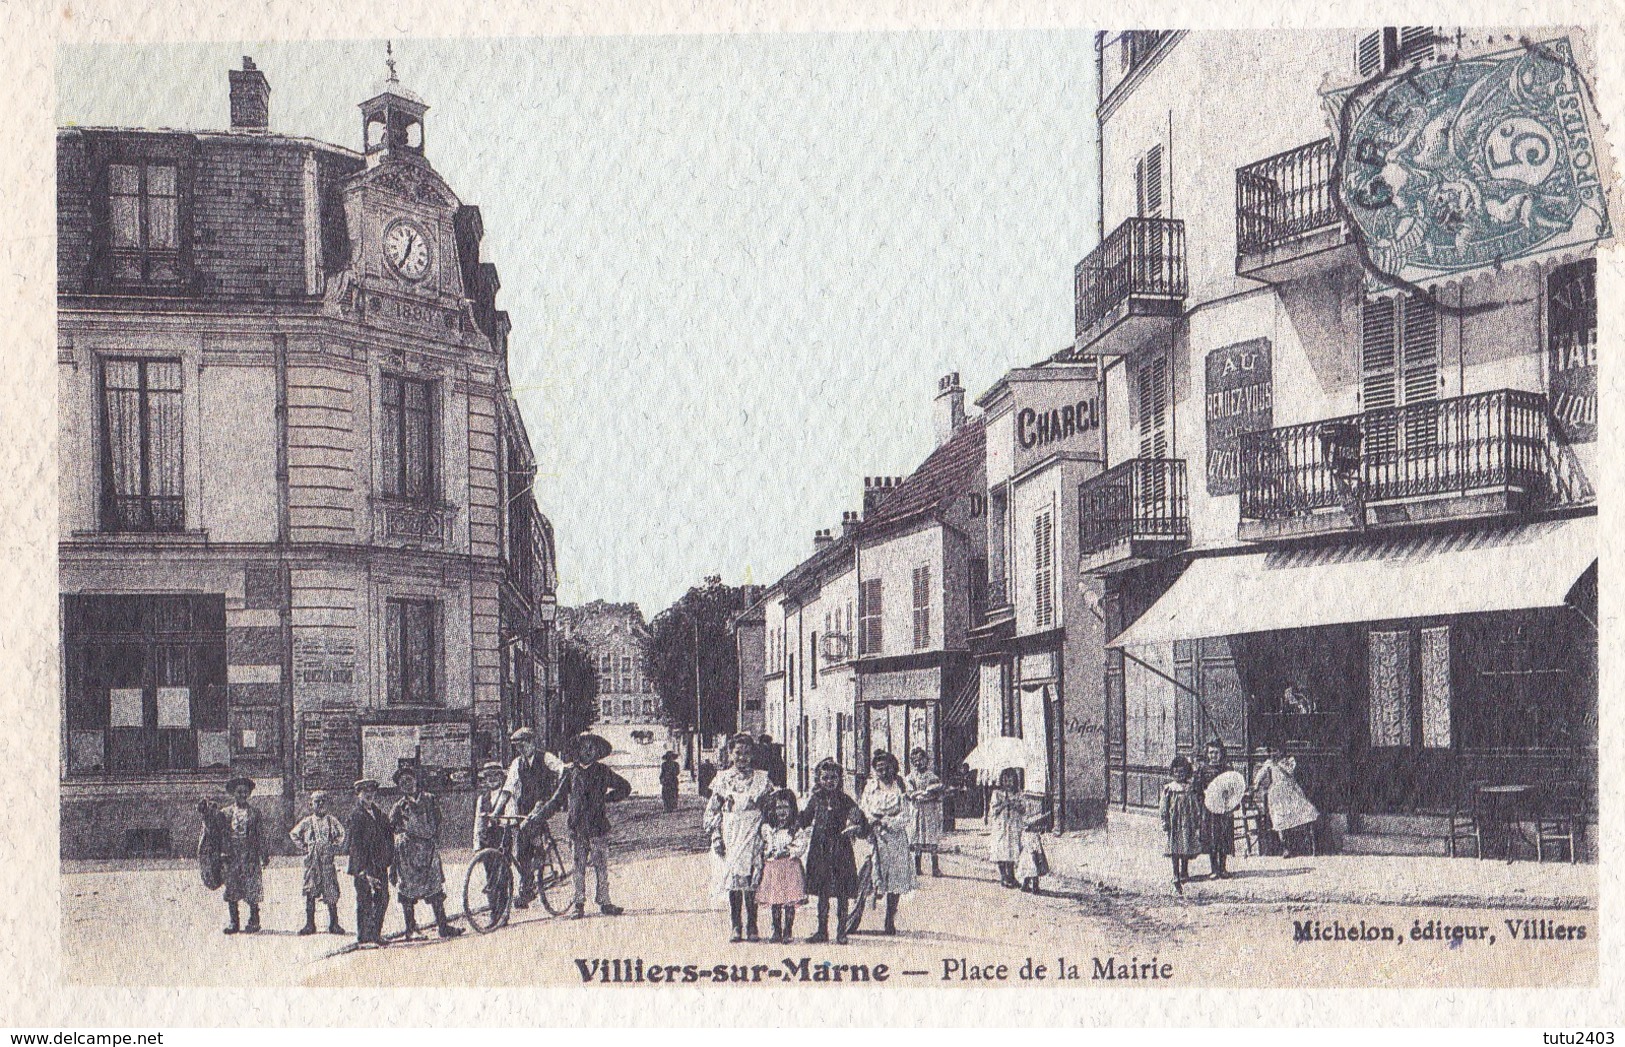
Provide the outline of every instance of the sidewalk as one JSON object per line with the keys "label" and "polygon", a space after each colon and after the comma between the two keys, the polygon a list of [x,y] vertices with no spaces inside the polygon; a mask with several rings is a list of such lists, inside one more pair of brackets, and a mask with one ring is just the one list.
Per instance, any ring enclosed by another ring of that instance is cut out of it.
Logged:
{"label": "sidewalk", "polygon": [[[1500,907],[1554,909],[1597,907],[1597,865],[1589,864],[1378,855],[1337,855],[1291,858],[1236,855],[1227,865],[1234,878],[1219,881],[1200,879],[1185,885],[1183,898],[1189,902],[1381,904]],[[1113,811],[1104,829],[1045,836],[1044,843],[1052,871],[1043,884],[1107,896],[1176,896],[1163,831],[1154,817]],[[975,821],[943,838],[943,851],[987,859],[987,831]],[[1204,857],[1191,860],[1192,874],[1205,875],[1208,863]]]}

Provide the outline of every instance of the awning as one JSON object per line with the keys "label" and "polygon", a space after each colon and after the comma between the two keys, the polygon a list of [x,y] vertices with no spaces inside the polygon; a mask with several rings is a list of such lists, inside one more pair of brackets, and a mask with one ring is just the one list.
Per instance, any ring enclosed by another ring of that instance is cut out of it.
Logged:
{"label": "awning", "polygon": [[1196,559],[1148,611],[1110,642],[1110,647],[1127,647],[1189,639],[1338,624],[1563,606],[1572,589],[1598,558],[1595,516],[1505,525],[1434,534],[1359,540],[1313,547]]}

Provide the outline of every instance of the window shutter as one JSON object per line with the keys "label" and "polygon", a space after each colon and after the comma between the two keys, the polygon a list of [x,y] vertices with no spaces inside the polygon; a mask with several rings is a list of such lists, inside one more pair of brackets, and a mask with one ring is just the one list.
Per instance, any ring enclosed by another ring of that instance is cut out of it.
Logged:
{"label": "window shutter", "polygon": [[1401,27],[1398,31],[1398,62],[1422,61],[1434,57],[1436,44],[1435,40],[1436,32],[1435,27]]}
{"label": "window shutter", "polygon": [[1432,303],[1418,298],[1406,298],[1399,301],[1403,311],[1403,321],[1401,347],[1404,376],[1402,394],[1403,402],[1407,404],[1438,399],[1438,385],[1440,366],[1438,313]]}
{"label": "window shutter", "polygon": [[1366,412],[1394,406],[1397,402],[1398,342],[1398,299],[1382,299],[1365,303],[1362,312],[1361,377],[1361,409]]}
{"label": "window shutter", "polygon": [[1037,627],[1048,627],[1054,623],[1053,519],[1051,512],[1046,510],[1034,519],[1035,616]]}
{"label": "window shutter", "polygon": [[1163,205],[1163,176],[1162,147],[1160,143],[1152,146],[1136,163],[1136,191],[1138,215],[1142,217],[1161,217]]}
{"label": "window shutter", "polygon": [[1159,355],[1145,361],[1139,369],[1137,376],[1141,458],[1162,459],[1167,457],[1167,411],[1168,407],[1167,368],[1165,359]]}

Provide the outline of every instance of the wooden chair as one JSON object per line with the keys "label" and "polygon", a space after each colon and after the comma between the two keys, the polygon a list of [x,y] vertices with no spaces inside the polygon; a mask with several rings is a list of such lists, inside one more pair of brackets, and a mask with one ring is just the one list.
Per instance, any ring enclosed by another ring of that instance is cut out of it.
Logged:
{"label": "wooden chair", "polygon": [[1583,794],[1577,781],[1559,781],[1547,787],[1537,802],[1534,815],[1537,861],[1544,862],[1548,851],[1564,850],[1570,863],[1578,861],[1577,839],[1584,825],[1584,809]]}
{"label": "wooden chair", "polygon": [[1262,852],[1260,837],[1262,812],[1260,807],[1251,793],[1245,794],[1233,820],[1233,844],[1238,853],[1244,853],[1247,857]]}
{"label": "wooden chair", "polygon": [[1483,781],[1475,781],[1470,783],[1449,812],[1448,844],[1450,857],[1459,857],[1459,851],[1466,843],[1471,842],[1475,858],[1484,859],[1483,818],[1483,803],[1480,792],[1487,783]]}

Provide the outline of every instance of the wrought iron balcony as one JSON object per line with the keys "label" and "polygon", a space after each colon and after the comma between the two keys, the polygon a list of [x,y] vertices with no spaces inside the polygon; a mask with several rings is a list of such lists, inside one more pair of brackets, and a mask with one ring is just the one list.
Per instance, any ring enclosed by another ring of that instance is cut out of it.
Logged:
{"label": "wrought iron balcony", "polygon": [[[1566,465],[1565,451],[1552,438],[1547,402],[1542,394],[1516,390],[1498,390],[1455,398],[1424,402],[1242,435],[1240,446],[1242,538],[1265,538],[1309,531],[1496,514],[1537,505],[1591,498],[1585,479]],[[1282,528],[1280,523],[1318,518],[1326,525]],[[1344,513],[1321,513],[1341,506]],[[1250,526],[1250,520],[1271,526]]]}
{"label": "wrought iron balcony", "polygon": [[1079,348],[1093,346],[1110,333],[1140,317],[1163,321],[1181,314],[1187,291],[1183,221],[1157,218],[1131,218],[1125,221],[1075,268],[1076,330]]}
{"label": "wrought iron balcony", "polygon": [[1186,463],[1179,459],[1130,459],[1082,483],[1079,488],[1080,554],[1085,572],[1119,569],[1178,551],[1188,546],[1190,539]]}
{"label": "wrought iron balcony", "polygon": [[1236,170],[1237,273],[1265,280],[1288,279],[1299,275],[1319,264],[1337,260],[1336,251],[1348,244],[1334,195],[1333,178],[1335,152],[1331,139],[1327,138],[1287,151]]}

